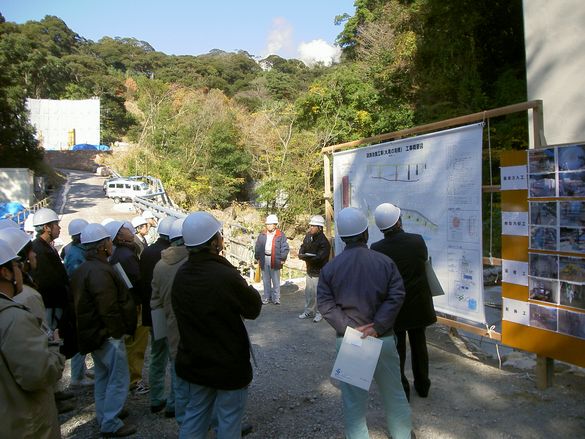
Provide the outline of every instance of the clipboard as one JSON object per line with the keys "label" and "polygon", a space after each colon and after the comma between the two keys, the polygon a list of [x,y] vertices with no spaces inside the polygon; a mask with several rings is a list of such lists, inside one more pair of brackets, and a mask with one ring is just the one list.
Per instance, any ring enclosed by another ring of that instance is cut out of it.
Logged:
{"label": "clipboard", "polygon": [[120,263],[119,262],[115,264],[114,263],[113,267],[120,276],[124,282],[127,288],[129,289],[133,288],[133,286]]}
{"label": "clipboard", "polygon": [[432,266],[432,261],[430,257],[425,263],[425,269],[427,280],[432,296],[440,296],[445,294],[445,293],[440,283]]}

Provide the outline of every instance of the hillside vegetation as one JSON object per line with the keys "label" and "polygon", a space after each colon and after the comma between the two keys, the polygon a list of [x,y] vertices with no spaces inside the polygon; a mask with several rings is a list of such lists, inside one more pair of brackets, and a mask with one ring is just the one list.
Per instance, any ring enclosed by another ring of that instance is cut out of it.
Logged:
{"label": "hillside vegetation", "polygon": [[[129,174],[146,173],[160,177],[176,201],[186,208],[224,207],[233,202],[254,199],[271,211],[279,211],[284,222],[293,222],[297,215],[320,212],[323,202],[322,147],[526,100],[521,0],[480,2],[468,0],[355,0],[355,14],[330,18],[340,25],[338,43],[343,49],[342,61],[337,65],[308,67],[300,61],[272,55],[260,61],[244,51],[230,53],[219,50],[196,56],[172,56],[156,51],[149,43],[131,38],[105,37],[96,42],[85,39],[54,15],[20,25],[0,19],[0,143],[3,166],[32,166],[43,158],[25,116],[24,98],[81,99],[97,96],[101,99],[101,131],[103,144],[125,139],[134,146],[124,155],[116,154],[116,168]],[[502,149],[526,147],[526,117],[520,115],[496,120],[490,124],[494,171],[498,168],[497,153]]]}

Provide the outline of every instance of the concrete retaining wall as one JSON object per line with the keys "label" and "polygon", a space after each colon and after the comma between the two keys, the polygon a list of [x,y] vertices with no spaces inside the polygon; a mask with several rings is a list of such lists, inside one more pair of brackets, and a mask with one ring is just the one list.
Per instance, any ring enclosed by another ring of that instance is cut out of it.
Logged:
{"label": "concrete retaining wall", "polygon": [[45,151],[44,159],[48,164],[54,168],[60,168],[69,169],[92,172],[96,172],[99,165],[97,159],[99,156],[111,154],[111,151],[79,150],[81,151]]}

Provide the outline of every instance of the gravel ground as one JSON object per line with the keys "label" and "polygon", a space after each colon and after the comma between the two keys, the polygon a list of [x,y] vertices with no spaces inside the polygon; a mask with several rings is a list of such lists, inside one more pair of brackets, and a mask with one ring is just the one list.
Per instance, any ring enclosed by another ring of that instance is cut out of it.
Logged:
{"label": "gravel ground", "polygon": [[[554,387],[543,391],[536,390],[533,369],[524,370],[504,365],[503,369],[498,368],[496,359],[489,358],[466,342],[465,338],[451,333],[444,327],[435,325],[428,330],[432,387],[428,398],[419,398],[414,392],[412,397],[413,419],[417,438],[538,438],[585,437],[585,374],[582,369],[557,364]],[[248,400],[245,421],[254,425],[254,430],[247,438],[253,439],[292,438],[343,438],[340,393],[329,378],[334,358],[334,332],[325,321],[315,323],[297,318],[304,303],[302,282],[285,284],[282,289],[282,306],[266,305],[258,319],[247,323],[257,362]],[[163,414],[150,414],[148,395],[130,395],[126,404],[131,414],[129,421],[138,425],[137,438],[176,438],[178,429],[174,420],[164,418]],[[75,390],[77,410],[60,416],[63,438],[89,438],[98,436],[99,432],[95,421],[92,389]],[[381,400],[373,384],[369,406],[368,420],[371,438],[376,439],[387,438]],[[523,363],[531,364],[532,356],[518,353],[510,356],[509,362],[516,365]],[[68,370],[63,381],[68,382]]]}
{"label": "gravel ground", "polygon": [[[503,369],[498,368],[498,361],[491,356],[493,345],[489,348],[461,334],[453,333],[443,326],[434,325],[427,330],[432,386],[428,398],[420,398],[412,391],[413,422],[418,439],[444,438],[585,438],[585,369],[556,363],[555,383],[552,388],[542,391],[536,389],[533,365],[535,356],[524,353],[506,353]],[[329,377],[335,356],[334,332],[326,322],[315,323],[297,318],[304,305],[303,280],[288,283],[282,287],[282,306],[265,305],[259,318],[247,323],[257,362],[250,388],[245,420],[255,427],[249,439],[339,439],[343,437],[340,392]],[[115,218],[132,216],[132,212],[123,212],[109,200],[104,199],[101,190],[102,179],[85,173],[73,172],[70,176],[71,185],[62,201],[63,225],[79,215],[99,222],[108,215]],[[174,419],[166,419],[163,413],[151,414],[149,396],[130,394],[126,403],[131,415],[127,420],[139,426],[134,438],[176,438],[179,431]],[[99,436],[94,411],[92,388],[74,389],[76,409],[60,416],[63,438],[93,438]],[[372,439],[387,439],[382,402],[373,384],[369,403],[368,422]],[[67,367],[61,384],[67,387],[70,375]],[[144,376],[148,377],[146,360]]]}

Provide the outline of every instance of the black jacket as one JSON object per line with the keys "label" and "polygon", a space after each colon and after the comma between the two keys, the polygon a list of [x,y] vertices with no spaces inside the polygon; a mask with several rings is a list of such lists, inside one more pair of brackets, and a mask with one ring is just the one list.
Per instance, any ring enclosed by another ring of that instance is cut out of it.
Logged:
{"label": "black jacket", "polygon": [[223,257],[206,252],[190,254],[189,258],[179,269],[175,277],[171,293],[172,305],[177,321],[180,338],[176,360],[176,372],[178,376],[189,382],[216,389],[229,390],[241,389],[249,384],[252,379],[252,370],[250,362],[249,341],[243,318],[254,319],[259,315],[262,305],[260,295],[252,286],[248,286],[245,280],[233,266]]}
{"label": "black jacket", "polygon": [[421,235],[408,233],[398,230],[386,234],[384,239],[372,244],[371,248],[390,257],[396,264],[404,282],[406,293],[405,299],[394,326],[394,330],[404,330],[429,326],[437,321],[432,298],[425,271],[425,262],[428,258],[428,253],[426,245]]}
{"label": "black jacket", "polygon": [[136,306],[144,304],[144,298],[142,292],[142,286],[140,272],[139,260],[135,252],[135,245],[121,244],[116,246],[114,252],[108,262],[113,266],[120,263],[130,281],[133,287],[129,290]]}
{"label": "black jacket", "polygon": [[331,246],[327,238],[322,231],[321,231],[314,235],[307,233],[299,250],[299,259],[304,260],[307,268],[307,274],[313,277],[318,277],[322,267],[329,261]]}
{"label": "black jacket", "polygon": [[161,252],[170,246],[169,240],[158,238],[156,242],[145,248],[142,253],[139,262],[143,301],[142,306],[142,326],[152,326],[152,320],[150,304],[152,293],[152,288],[151,284],[153,276],[154,268],[157,263],[161,258]]}
{"label": "black jacket", "polygon": [[32,273],[33,278],[43,299],[46,308],[66,308],[69,286],[69,279],[65,268],[56,250],[46,241],[39,237],[32,241],[32,247],[37,257],[37,268]]}
{"label": "black jacket", "polygon": [[131,334],[135,333],[137,318],[135,305],[124,283],[109,263],[89,257],[74,273],[72,277],[72,288],[74,297],[77,320],[77,326],[79,350],[82,354],[89,353],[99,348],[108,337],[119,338],[126,334]]}

